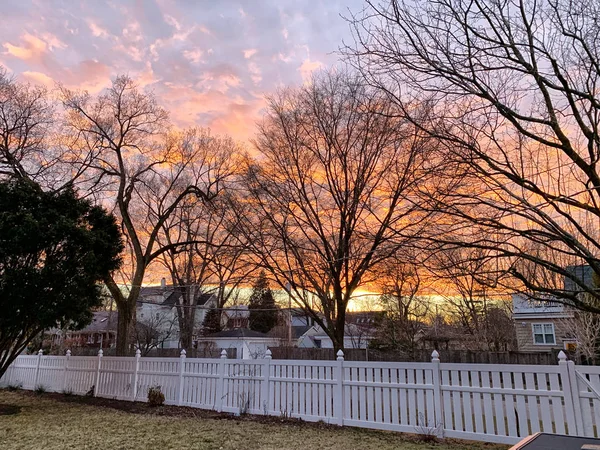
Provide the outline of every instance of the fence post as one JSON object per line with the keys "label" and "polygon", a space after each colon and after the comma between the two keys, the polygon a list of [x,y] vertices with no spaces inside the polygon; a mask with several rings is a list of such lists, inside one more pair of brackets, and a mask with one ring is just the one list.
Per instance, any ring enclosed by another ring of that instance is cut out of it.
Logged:
{"label": "fence post", "polygon": [[224,385],[225,367],[225,361],[227,358],[227,353],[225,349],[223,349],[218,363],[218,374],[216,391],[215,404],[215,409],[218,413],[222,411],[222,405]]}
{"label": "fence post", "polygon": [[184,349],[183,348],[180,354],[180,364],[179,379],[178,400],[177,405],[181,405],[183,401],[184,376],[184,372],[186,356],[186,350]]}
{"label": "fence post", "polygon": [[41,348],[38,352],[38,356],[36,364],[36,369],[33,389],[35,389],[38,387],[39,371],[40,371],[41,359],[43,354],[43,350]]}
{"label": "fence post", "polygon": [[336,382],[334,398],[334,411],[337,421],[337,425],[343,425],[344,419],[344,407],[343,390],[344,374],[343,370],[344,356],[344,352],[340,349],[337,353]]}
{"label": "fence post", "polygon": [[139,364],[141,353],[139,347],[136,351],[135,356],[135,361],[133,379],[132,397],[132,401],[136,401],[137,396],[138,392],[138,380]]}
{"label": "fence post", "polygon": [[272,357],[272,353],[270,349],[267,349],[263,363],[262,368],[263,372],[263,376],[261,397],[263,409],[263,415],[269,415],[270,393],[270,365]]}
{"label": "fence post", "polygon": [[433,388],[434,402],[434,416],[435,424],[427,424],[428,427],[436,427],[444,423],[443,418],[442,400],[441,391],[441,386],[440,363],[439,354],[435,349],[431,355]]}
{"label": "fence post", "polygon": [[66,389],[67,374],[70,356],[71,356],[71,352],[72,351],[68,350],[66,351],[65,362],[63,372],[62,392],[64,393]]}
{"label": "fence post", "polygon": [[579,385],[576,373],[574,361],[567,361],[567,367],[571,386],[573,403],[574,404],[575,416],[577,431],[578,436],[585,436],[585,429],[582,412]]}
{"label": "fence post", "polygon": [[95,383],[94,388],[94,394],[93,392],[94,397],[98,397],[97,396],[99,389],[100,378],[101,362],[103,355],[103,351],[101,348],[98,352],[98,356],[97,367]]}
{"label": "fence post", "polygon": [[577,380],[573,377],[569,377],[569,366],[566,354],[561,350],[558,355],[560,375],[563,393],[564,394],[565,414],[569,431],[568,435],[582,435],[583,428],[582,423],[583,422],[580,404],[575,405],[575,398],[573,394],[573,387],[577,387]]}

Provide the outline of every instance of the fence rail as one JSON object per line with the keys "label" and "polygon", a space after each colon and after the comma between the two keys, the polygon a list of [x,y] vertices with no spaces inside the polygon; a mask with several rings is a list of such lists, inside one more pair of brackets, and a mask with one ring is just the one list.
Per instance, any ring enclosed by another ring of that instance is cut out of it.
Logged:
{"label": "fence rail", "polygon": [[511,444],[530,434],[541,432],[597,437],[600,430],[600,367],[577,366],[561,352],[558,365],[506,365],[442,363],[437,352],[433,352],[431,363],[346,361],[341,351],[333,361],[282,360],[271,359],[271,354],[260,360],[231,360],[223,350],[219,359],[188,358],[184,350],[178,358],[122,357],[104,356],[100,350],[98,356],[43,356],[19,356],[0,380],[0,385],[17,385],[30,390],[42,386],[49,391],[83,394],[92,391],[95,396],[146,402],[148,387],[160,386],[167,404],[182,405],[226,412],[279,415],[343,425],[416,433],[434,433],[450,437]]}

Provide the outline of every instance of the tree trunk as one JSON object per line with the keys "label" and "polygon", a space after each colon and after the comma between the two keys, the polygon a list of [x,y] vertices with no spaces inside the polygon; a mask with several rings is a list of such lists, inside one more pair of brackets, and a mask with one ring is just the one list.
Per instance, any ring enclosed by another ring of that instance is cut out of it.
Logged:
{"label": "tree trunk", "polygon": [[187,319],[181,322],[180,329],[180,344],[183,349],[189,350],[192,346],[193,326],[190,326],[189,317],[185,318]]}
{"label": "tree trunk", "polygon": [[117,337],[116,352],[117,356],[129,356],[130,352],[132,332],[135,325],[135,307],[131,309],[126,302],[119,309],[117,333]]}

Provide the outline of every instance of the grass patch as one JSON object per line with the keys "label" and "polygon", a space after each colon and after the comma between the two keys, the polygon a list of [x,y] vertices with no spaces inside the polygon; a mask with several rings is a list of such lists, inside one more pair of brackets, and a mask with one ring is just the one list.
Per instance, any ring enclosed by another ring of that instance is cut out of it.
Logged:
{"label": "grass patch", "polygon": [[71,396],[68,402],[60,401],[49,394],[37,396],[22,392],[12,392],[0,389],[0,402],[21,407],[20,414],[0,417],[0,446],[3,450],[56,449],[129,449],[233,450],[237,449],[260,450],[318,450],[322,449],[401,450],[424,450],[428,449],[445,450],[500,450],[509,447],[481,443],[451,440],[444,440],[437,444],[419,442],[416,436],[405,434],[350,428],[320,427],[316,424],[298,423],[265,423],[249,420],[214,418],[176,417],[153,414],[133,414],[129,412],[71,401],[77,397]]}

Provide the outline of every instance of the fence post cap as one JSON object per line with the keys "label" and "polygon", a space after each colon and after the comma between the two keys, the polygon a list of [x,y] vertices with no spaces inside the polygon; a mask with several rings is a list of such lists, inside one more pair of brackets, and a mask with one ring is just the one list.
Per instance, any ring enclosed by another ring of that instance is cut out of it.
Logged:
{"label": "fence post cap", "polygon": [[137,358],[141,357],[141,352],[139,348],[137,350],[136,348],[135,357]]}
{"label": "fence post cap", "polygon": [[41,356],[43,355],[43,351],[41,348],[38,352],[38,355]]}
{"label": "fence post cap", "polygon": [[221,352],[221,354],[220,358],[222,359],[226,359],[227,357],[227,352],[224,348]]}
{"label": "fence post cap", "polygon": [[561,350],[558,355],[558,357],[559,363],[568,361],[567,360],[567,355]]}
{"label": "fence post cap", "polygon": [[98,352],[98,356],[101,357],[103,356],[103,351],[101,348]]}
{"label": "fence post cap", "polygon": [[337,355],[337,360],[339,361],[343,361],[344,359],[344,353],[341,349],[339,350],[338,351],[336,355]]}
{"label": "fence post cap", "polygon": [[437,350],[433,350],[432,355],[431,353],[432,361],[439,361],[439,354]]}
{"label": "fence post cap", "polygon": [[186,358],[186,350],[184,349],[182,349],[180,353],[180,357],[184,358],[185,356]]}
{"label": "fence post cap", "polygon": [[71,351],[69,348],[66,352],[66,356],[68,357],[71,356]]}
{"label": "fence post cap", "polygon": [[266,353],[265,354],[265,359],[272,359],[272,353],[270,349],[267,349]]}

